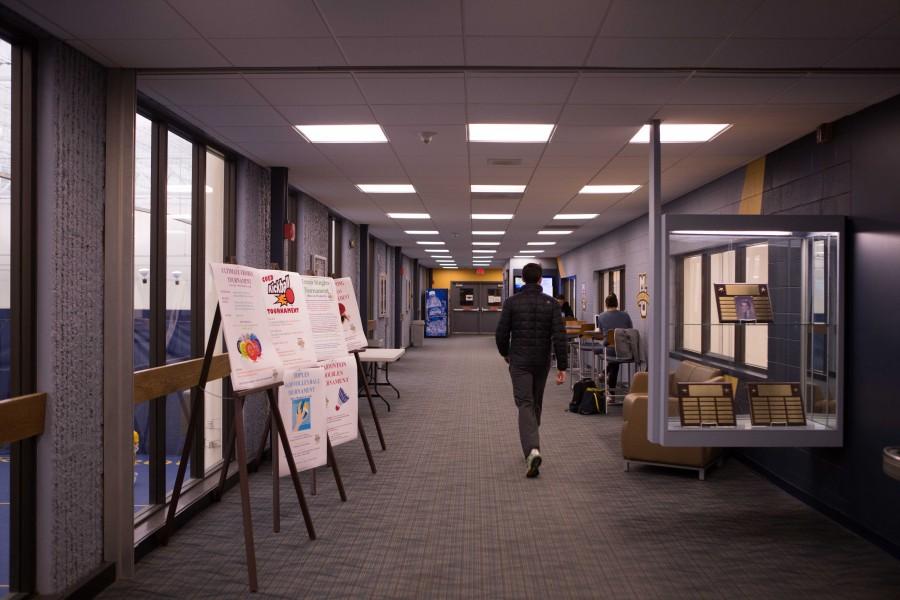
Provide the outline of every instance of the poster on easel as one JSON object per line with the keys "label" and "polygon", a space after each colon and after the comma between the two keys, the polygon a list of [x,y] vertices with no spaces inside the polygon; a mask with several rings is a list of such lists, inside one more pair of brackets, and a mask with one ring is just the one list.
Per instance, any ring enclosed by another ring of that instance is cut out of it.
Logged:
{"label": "poster on easel", "polygon": [[[300,369],[288,369],[285,373],[284,385],[279,389],[279,409],[286,429],[291,452],[298,472],[325,465],[327,461],[327,419],[325,389],[324,368],[319,367]],[[290,475],[284,448],[280,449],[279,456],[279,472],[282,477]]]}
{"label": "poster on easel", "polygon": [[334,447],[357,438],[358,403],[357,368],[354,359],[349,357],[329,361],[324,364],[325,391],[328,435]]}
{"label": "poster on easel", "polygon": [[353,286],[352,280],[346,277],[334,279],[336,288],[339,312],[348,352],[365,349],[368,344]]}
{"label": "poster on easel", "polygon": [[313,345],[309,314],[302,301],[300,287],[300,274],[292,272],[268,269],[258,269],[259,286],[269,323],[270,331],[277,351],[286,370],[316,366],[317,358]]}
{"label": "poster on easel", "polygon": [[320,362],[347,356],[348,352],[340,317],[334,280],[328,277],[300,276],[300,283],[301,298],[310,320],[313,347],[317,358]]}
{"label": "poster on easel", "polygon": [[259,291],[258,270],[245,266],[212,262],[210,266],[218,300],[231,371],[230,375],[233,388],[238,391],[261,387],[281,381],[283,366],[274,344]]}

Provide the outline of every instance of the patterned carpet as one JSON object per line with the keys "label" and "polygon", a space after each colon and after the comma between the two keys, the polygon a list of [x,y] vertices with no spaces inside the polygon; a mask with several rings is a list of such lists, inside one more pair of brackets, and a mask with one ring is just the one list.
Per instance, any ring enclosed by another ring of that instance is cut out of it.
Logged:
{"label": "patterned carpet", "polygon": [[[900,588],[900,565],[895,559],[796,500],[732,459],[702,482],[685,472],[640,467],[624,474],[619,447],[620,416],[579,416],[564,412],[570,389],[551,385],[545,397],[542,449],[545,458],[539,479],[526,480],[516,432],[516,417],[507,370],[488,337],[460,337],[427,341],[424,348],[411,349],[391,370],[391,378],[403,394],[388,414],[377,401],[389,450],[375,453],[379,474],[371,476],[359,441],[336,448],[350,500],[342,505],[327,471],[319,472],[319,495],[309,498],[319,540],[308,541],[288,480],[282,479],[282,532],[271,534],[271,483],[267,470],[251,477],[261,598],[788,598],[895,598]],[[231,598],[248,596],[238,493],[235,488],[223,500],[186,525],[166,548],[157,549],[138,563],[136,578],[110,587],[103,598]],[[373,448],[377,448],[373,425],[367,422]]]}

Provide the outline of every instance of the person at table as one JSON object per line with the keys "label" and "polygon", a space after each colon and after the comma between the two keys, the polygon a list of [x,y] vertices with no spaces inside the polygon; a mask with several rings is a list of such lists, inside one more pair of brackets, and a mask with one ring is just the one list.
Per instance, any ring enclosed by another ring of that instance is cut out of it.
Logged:
{"label": "person at table", "polygon": [[[607,336],[607,332],[617,329],[629,329],[633,328],[632,320],[627,312],[619,310],[619,303],[616,294],[612,293],[605,298],[605,311],[599,315],[597,321],[604,338]],[[607,360],[606,372],[607,376],[607,385],[610,390],[616,387],[619,370],[619,363],[612,360]],[[606,348],[607,357],[612,358],[616,357],[615,348],[611,347]],[[606,339],[604,339],[603,345],[606,346]],[[601,352],[604,350],[600,349],[596,352]]]}
{"label": "person at table", "polygon": [[574,319],[574,315],[573,311],[571,307],[565,298],[565,296],[560,294],[556,296],[557,303],[559,304],[560,308],[561,315],[564,320],[570,319]]}
{"label": "person at table", "polygon": [[565,383],[567,364],[566,339],[561,310],[555,299],[543,293],[541,285],[542,268],[537,263],[529,263],[523,268],[522,275],[525,284],[522,289],[504,302],[495,335],[497,348],[508,364],[512,383],[514,400],[518,410],[518,423],[521,447],[526,460],[526,477],[531,478],[538,476],[541,463],[539,432],[544,390],[551,367],[551,346],[555,351],[557,362],[556,385]]}

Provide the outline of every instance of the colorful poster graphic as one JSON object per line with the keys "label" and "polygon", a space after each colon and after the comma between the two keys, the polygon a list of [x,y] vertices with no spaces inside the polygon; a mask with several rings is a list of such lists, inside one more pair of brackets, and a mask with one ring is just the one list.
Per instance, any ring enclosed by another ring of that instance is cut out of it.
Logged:
{"label": "colorful poster graphic", "polygon": [[301,299],[309,317],[313,347],[315,351],[316,357],[319,362],[347,356],[348,352],[340,317],[335,283],[333,279],[325,277],[300,276]]}
{"label": "colorful poster graphic", "polygon": [[283,366],[271,334],[259,291],[258,270],[246,266],[218,263],[210,264],[221,313],[223,327],[231,369],[231,382],[235,390],[246,390],[271,384],[281,381]]}
{"label": "colorful poster graphic", "polygon": [[335,280],[339,312],[348,351],[363,350],[368,344],[351,278],[340,278]]}
{"label": "colorful poster graphic", "polygon": [[425,337],[446,337],[448,334],[448,289],[428,289],[425,295]]}
{"label": "colorful poster graphic", "polygon": [[357,385],[357,369],[355,359],[347,357],[330,361],[324,364],[325,391],[328,434],[334,446],[356,439],[357,435],[358,402]]}
{"label": "colorful poster graphic", "polygon": [[312,340],[311,326],[308,311],[303,305],[300,287],[300,277],[298,273],[277,270],[259,269],[260,290],[274,345],[286,369],[291,369],[315,366],[317,359]]}
{"label": "colorful poster graphic", "polygon": [[[279,409],[286,428],[291,452],[298,470],[303,471],[326,464],[327,416],[325,401],[324,369],[319,367],[300,369],[290,369],[286,371],[284,384],[279,391]],[[283,447],[279,449],[279,473],[282,477],[290,475]]]}

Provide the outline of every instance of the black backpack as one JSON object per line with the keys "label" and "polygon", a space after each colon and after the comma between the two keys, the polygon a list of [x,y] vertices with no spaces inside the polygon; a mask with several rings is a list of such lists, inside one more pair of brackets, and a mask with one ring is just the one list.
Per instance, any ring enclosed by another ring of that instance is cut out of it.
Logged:
{"label": "black backpack", "polygon": [[573,394],[572,399],[569,405],[569,411],[583,415],[600,414],[606,414],[606,402],[605,395],[602,389],[596,387],[594,381],[590,378],[584,378],[576,383],[573,387]]}

